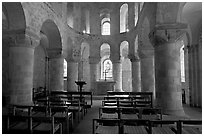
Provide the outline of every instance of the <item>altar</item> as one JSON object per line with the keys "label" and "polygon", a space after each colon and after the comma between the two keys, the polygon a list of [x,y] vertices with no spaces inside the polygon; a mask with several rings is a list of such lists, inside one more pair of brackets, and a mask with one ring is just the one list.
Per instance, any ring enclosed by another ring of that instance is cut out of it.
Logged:
{"label": "altar", "polygon": [[111,91],[115,90],[115,83],[117,82],[113,81],[109,81],[105,80],[107,81],[96,81],[96,89],[97,89],[95,94],[98,95],[106,95],[107,93],[107,91]]}

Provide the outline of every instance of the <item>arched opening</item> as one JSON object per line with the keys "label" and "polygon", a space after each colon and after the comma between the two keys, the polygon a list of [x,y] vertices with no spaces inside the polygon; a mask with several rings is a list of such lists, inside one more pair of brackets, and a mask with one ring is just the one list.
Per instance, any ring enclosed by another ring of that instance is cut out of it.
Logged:
{"label": "arched opening", "polygon": [[111,80],[112,78],[112,63],[110,59],[110,45],[106,43],[102,44],[102,45],[100,49],[101,63],[100,67],[101,73],[101,79],[104,80]]}
{"label": "arched opening", "polygon": [[120,9],[120,33],[128,31],[128,3],[127,5],[126,3],[122,5]]}
{"label": "arched opening", "polygon": [[[60,56],[62,53],[62,47],[61,36],[59,30],[57,26],[54,22],[53,20],[48,19],[42,24],[41,31],[41,44],[44,48],[45,49],[44,56],[45,61],[43,61],[45,66],[45,71],[46,75],[44,83],[44,88],[48,91],[59,89],[64,89],[64,59]],[[39,52],[38,50],[35,50],[35,58],[40,55],[42,56],[43,52]],[[36,69],[37,68],[33,69],[38,72],[39,70],[43,71],[43,70],[42,66],[40,70],[40,68]],[[39,65],[39,64],[38,60],[35,64],[35,65]],[[40,78],[38,75],[38,74],[33,75],[38,77],[35,78]],[[34,86],[34,88],[39,88],[38,84],[37,86]]]}
{"label": "arched opening", "polygon": [[66,81],[67,78],[67,62],[65,58],[64,61],[64,71],[63,76]]}
{"label": "arched opening", "polygon": [[125,91],[132,91],[132,69],[130,60],[128,56],[129,52],[129,43],[127,41],[123,41],[120,46],[120,54],[122,62],[122,90]]}
{"label": "arched opening", "polygon": [[110,35],[110,18],[103,18],[101,22],[101,27],[102,25],[101,31],[102,29],[101,34],[104,35]]}
{"label": "arched opening", "polygon": [[[3,106],[12,103],[18,104],[17,103],[16,99],[18,99],[22,96],[23,92],[25,96],[29,96],[26,98],[31,98],[31,90],[30,85],[32,86],[32,82],[31,84],[30,82],[28,86],[24,86],[24,84],[22,84],[23,80],[19,80],[19,76],[13,76],[19,72],[23,66],[24,65],[17,65],[13,63],[11,59],[15,59],[14,60],[16,64],[17,63],[19,62],[15,61],[16,58],[10,56],[14,56],[10,54],[11,50],[10,46],[9,46],[12,42],[10,38],[9,39],[9,34],[13,34],[15,33],[10,33],[15,31],[17,32],[21,32],[22,36],[25,32],[26,26],[25,16],[23,8],[20,2],[2,2],[2,102]],[[14,67],[18,67],[20,69],[16,70],[11,75],[11,67],[16,68]],[[21,91],[18,90],[19,86],[23,90]],[[9,33],[4,34],[8,29]],[[20,37],[23,41],[24,36]],[[26,70],[24,77],[27,76]],[[20,33],[16,33],[16,37]],[[22,99],[23,102],[26,99]],[[32,71],[32,70],[29,71],[28,73]],[[25,89],[28,89],[28,90],[25,91]],[[15,87],[17,86],[18,88]]]}

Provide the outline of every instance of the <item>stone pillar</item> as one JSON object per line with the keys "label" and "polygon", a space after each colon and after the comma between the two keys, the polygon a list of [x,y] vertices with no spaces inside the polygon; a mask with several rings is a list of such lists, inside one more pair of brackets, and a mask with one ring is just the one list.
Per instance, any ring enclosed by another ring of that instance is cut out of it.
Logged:
{"label": "stone pillar", "polygon": [[25,105],[33,104],[32,99],[33,80],[34,62],[34,49],[39,43],[39,38],[38,40],[35,38],[31,36],[24,34],[18,34],[20,35],[16,35],[15,39],[8,39],[10,40],[9,57],[9,85],[8,92],[6,92],[6,100],[7,104],[11,104],[20,105],[27,104]]}
{"label": "stone pillar", "polygon": [[197,61],[197,48],[196,50],[197,46],[198,45],[192,45],[193,50],[192,54],[193,56],[192,57],[193,61],[192,59],[193,63],[193,86],[194,90],[193,88],[194,91],[193,96],[194,94],[194,98],[195,102],[194,100],[194,106],[196,106],[197,108],[198,104],[198,87],[197,89],[198,85],[197,82],[198,84],[197,77],[198,77],[197,72],[197,64],[198,66]]}
{"label": "stone pillar", "polygon": [[67,63],[67,91],[78,91],[77,86],[75,82],[76,81],[78,80],[78,62],[77,62],[73,60],[68,60]]}
{"label": "stone pillar", "polygon": [[132,56],[131,55],[130,60],[132,63],[132,92],[141,92],[141,68],[140,70],[141,66],[140,60],[138,56]]}
{"label": "stone pillar", "polygon": [[141,62],[141,89],[142,87],[141,91],[144,92],[153,92],[153,98],[155,98],[155,72],[154,68],[155,70],[154,63],[154,50],[143,50],[139,52],[139,54]]}
{"label": "stone pillar", "polygon": [[197,52],[198,58],[198,72],[197,70],[198,74],[198,97],[199,95],[198,107],[202,107],[202,37],[200,37],[200,40],[198,46],[198,54]]}
{"label": "stone pillar", "polygon": [[56,57],[52,57],[49,59],[50,63],[49,61],[50,65],[50,91],[56,91],[60,90],[58,91],[64,90],[64,79],[63,75],[64,71],[64,58],[61,56],[54,56]]}
{"label": "stone pillar", "polygon": [[157,106],[162,108],[163,113],[166,114],[174,115],[179,116],[185,116],[185,114],[182,105],[182,98],[180,74],[181,73],[180,62],[180,49],[182,45],[181,42],[177,41],[177,31],[178,27],[176,26],[177,29],[171,28],[173,29],[168,29],[169,27],[165,28],[167,26],[163,25],[159,28],[161,29],[156,28],[155,31],[150,34],[150,38],[153,43],[154,43],[155,53],[155,74],[156,90],[156,94]]}
{"label": "stone pillar", "polygon": [[185,90],[186,104],[190,104],[190,95],[189,92],[190,94],[189,89],[189,67],[188,62],[189,64],[188,60],[189,60],[188,48],[186,47],[184,47],[184,60],[185,74]]}
{"label": "stone pillar", "polygon": [[93,91],[93,94],[98,94],[96,87],[96,81],[97,81],[99,77],[99,72],[100,74],[98,66],[100,59],[99,57],[89,56],[90,71],[90,89],[92,93]]}
{"label": "stone pillar", "polygon": [[192,56],[193,58],[192,51],[192,47],[189,46],[188,51],[189,56],[188,60],[189,64],[188,63],[189,69],[189,93],[190,97],[189,95],[190,103],[191,104],[189,105],[194,106],[194,98],[193,93],[194,95],[193,81],[193,61],[191,60],[193,60]]}
{"label": "stone pillar", "polygon": [[122,91],[122,65],[121,60],[112,60],[112,64],[113,68],[112,71],[113,69],[113,79],[116,83],[115,86],[115,91]]}

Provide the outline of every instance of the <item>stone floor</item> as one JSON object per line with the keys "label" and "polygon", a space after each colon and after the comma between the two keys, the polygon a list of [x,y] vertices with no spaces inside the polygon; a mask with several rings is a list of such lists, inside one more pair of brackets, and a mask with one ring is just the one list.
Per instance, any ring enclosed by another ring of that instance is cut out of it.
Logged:
{"label": "stone floor", "polygon": [[[88,110],[88,112],[84,118],[85,119],[81,120],[77,127],[74,129],[73,134],[92,134],[92,119],[97,118],[98,118],[99,114],[98,111],[99,113],[98,109],[99,111],[99,106],[101,106],[101,100],[94,100],[93,102],[93,106],[92,108]],[[189,115],[189,118],[194,119],[202,119],[202,109],[200,108],[196,108],[190,107],[187,105],[183,105],[184,109],[185,112],[188,117]]]}

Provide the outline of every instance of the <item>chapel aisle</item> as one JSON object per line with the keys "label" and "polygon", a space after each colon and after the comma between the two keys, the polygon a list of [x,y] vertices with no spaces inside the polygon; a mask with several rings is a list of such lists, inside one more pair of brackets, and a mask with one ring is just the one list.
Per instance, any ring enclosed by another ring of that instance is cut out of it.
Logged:
{"label": "chapel aisle", "polygon": [[101,100],[93,100],[93,105],[91,109],[88,109],[88,113],[84,116],[83,121],[82,119],[76,128],[75,127],[73,133],[71,134],[92,134],[92,119],[97,118],[98,118],[99,114],[99,108],[101,105]]}

